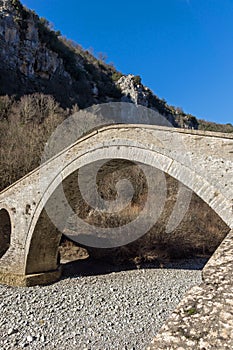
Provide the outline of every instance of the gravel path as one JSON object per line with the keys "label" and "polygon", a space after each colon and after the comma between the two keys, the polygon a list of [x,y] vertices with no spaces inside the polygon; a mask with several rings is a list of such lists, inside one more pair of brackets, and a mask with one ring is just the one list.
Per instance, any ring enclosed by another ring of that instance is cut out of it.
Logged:
{"label": "gravel path", "polygon": [[143,350],[153,338],[158,330],[185,293],[191,286],[201,283],[201,269],[204,263],[204,259],[183,261],[182,263],[171,264],[172,269],[149,268],[111,273],[105,275],[65,278],[55,284],[43,287],[17,288],[0,286],[0,350],[15,349],[42,349],[109,350]]}

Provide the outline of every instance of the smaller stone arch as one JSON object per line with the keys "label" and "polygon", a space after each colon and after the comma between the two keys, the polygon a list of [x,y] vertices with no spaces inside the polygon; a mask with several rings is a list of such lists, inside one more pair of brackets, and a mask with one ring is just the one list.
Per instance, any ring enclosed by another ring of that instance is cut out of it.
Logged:
{"label": "smaller stone arch", "polygon": [[11,219],[9,214],[7,210],[3,208],[1,209],[0,210],[0,258],[4,255],[9,248],[10,247],[11,233]]}

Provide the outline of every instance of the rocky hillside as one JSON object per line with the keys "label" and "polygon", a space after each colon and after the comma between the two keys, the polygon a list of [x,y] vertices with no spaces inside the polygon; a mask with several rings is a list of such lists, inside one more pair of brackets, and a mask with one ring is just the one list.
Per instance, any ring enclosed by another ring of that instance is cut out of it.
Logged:
{"label": "rocky hillside", "polygon": [[119,99],[121,95],[120,91],[115,85],[113,81],[114,68],[96,59],[87,51],[82,50],[79,45],[76,45],[61,37],[59,32],[51,30],[48,23],[45,19],[41,19],[33,12],[24,8],[18,0],[0,0],[0,95],[7,94],[20,96],[36,92],[40,92],[53,95],[56,99],[64,107],[69,107],[76,103],[81,107],[85,107],[94,103],[105,102],[109,100]]}
{"label": "rocky hillside", "polygon": [[71,107],[76,104],[81,108],[108,101],[129,101],[149,107],[158,111],[162,114],[175,126],[190,128],[199,128],[195,117],[187,115],[180,110],[167,105],[166,101],[160,99],[152,93],[150,89],[142,85],[140,77],[131,75],[124,76],[111,65],[106,64],[103,60],[98,60],[88,51],[83,49],[77,44],[62,37],[60,33],[51,29],[48,22],[44,19],[37,16],[34,12],[23,7],[18,0],[0,0],[0,95],[13,95],[17,97],[38,92],[53,95],[63,108]]}
{"label": "rocky hillside", "polygon": [[[165,116],[172,125],[180,127],[197,129],[200,125],[205,129],[209,129],[214,126],[202,121],[198,122],[194,116],[185,114],[181,109],[170,106],[163,100],[159,98],[148,88],[143,85],[139,76],[121,74],[114,67],[95,57],[89,52],[83,49],[78,45],[62,37],[60,33],[51,29],[49,23],[44,19],[40,18],[33,12],[24,8],[18,0],[0,0],[0,165],[0,191],[14,182],[32,170],[40,164],[45,145],[50,135],[57,126],[72,113],[78,110],[92,105],[112,101],[125,101],[150,108]],[[164,235],[164,229],[168,217],[174,205],[177,194],[177,183],[172,179],[168,179],[168,200],[166,210],[158,225],[142,239],[125,248],[107,252],[111,257],[132,259],[136,258],[140,261],[153,259],[158,257],[201,253],[205,255],[213,252],[227,232],[227,227],[200,199],[194,196],[188,213],[183,225],[171,236]],[[77,183],[75,175],[64,182],[77,204],[77,209],[81,207],[83,218],[89,217],[90,209],[85,207],[75,190]],[[106,219],[114,219],[117,223],[133,217],[140,208],[140,200],[144,196],[138,196],[138,204],[131,207],[132,212],[126,212],[124,216]],[[111,180],[107,171],[106,189],[103,182],[103,194],[114,193],[114,186],[110,189]],[[137,171],[132,164],[131,178],[136,178]],[[97,256],[100,252],[92,250],[88,252],[93,256]],[[89,130],[96,120],[84,120],[89,123]],[[227,125],[228,131],[233,131],[233,126]],[[103,220],[92,216],[89,220]],[[82,130],[82,122],[79,118],[79,126]],[[226,131],[224,128],[215,130]],[[114,178],[113,184],[117,183]]]}

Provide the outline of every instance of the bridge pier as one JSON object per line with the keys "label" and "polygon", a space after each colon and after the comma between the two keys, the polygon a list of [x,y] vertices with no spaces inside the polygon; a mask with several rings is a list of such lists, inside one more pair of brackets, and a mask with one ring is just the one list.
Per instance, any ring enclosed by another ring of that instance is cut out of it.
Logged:
{"label": "bridge pier", "polygon": [[8,196],[3,199],[0,195],[0,254],[0,283],[16,286],[29,286],[53,283],[59,279],[61,275],[61,268],[58,256],[58,249],[61,237],[61,234],[51,222],[44,209],[38,214],[38,218],[35,220],[39,200],[37,196],[40,192],[35,184],[35,189],[30,190],[29,183],[25,188],[25,192],[19,189],[20,182],[18,182],[7,190]]}
{"label": "bridge pier", "polygon": [[28,256],[25,255],[26,249],[25,244],[16,241],[14,235],[14,229],[18,229],[15,227],[11,233],[11,238],[12,240],[9,248],[0,260],[0,283],[15,286],[29,286],[47,284],[57,281],[61,276],[61,268],[57,254],[61,236],[62,235],[56,232],[56,237],[54,234],[56,230],[54,228],[53,237],[51,231],[48,240],[42,238],[44,231],[37,231],[37,241],[33,242],[30,248]]}

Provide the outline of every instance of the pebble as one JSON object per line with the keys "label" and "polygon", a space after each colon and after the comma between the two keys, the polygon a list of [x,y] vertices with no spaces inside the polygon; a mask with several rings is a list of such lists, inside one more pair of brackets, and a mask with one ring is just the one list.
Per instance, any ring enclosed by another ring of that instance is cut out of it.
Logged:
{"label": "pebble", "polygon": [[27,335],[27,342],[31,343],[33,341],[33,337],[29,335],[28,337]]}
{"label": "pebble", "polygon": [[10,328],[7,333],[9,334],[7,335],[10,335],[14,333],[16,331],[12,328]]}

